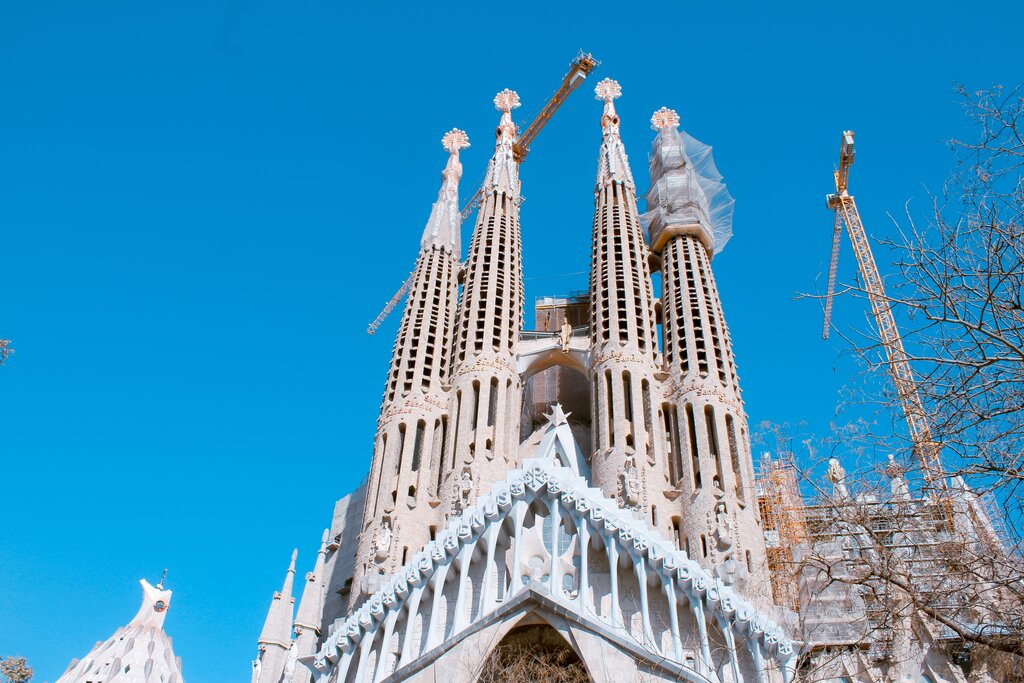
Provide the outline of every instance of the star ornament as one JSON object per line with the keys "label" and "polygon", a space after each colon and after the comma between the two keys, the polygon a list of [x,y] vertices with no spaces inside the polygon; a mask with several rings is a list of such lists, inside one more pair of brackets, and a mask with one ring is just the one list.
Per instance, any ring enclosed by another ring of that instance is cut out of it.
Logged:
{"label": "star ornament", "polygon": [[680,122],[679,116],[675,111],[666,107],[663,107],[654,113],[651,119],[652,129],[659,130],[667,128],[677,128]]}
{"label": "star ornament", "polygon": [[616,81],[609,78],[605,78],[596,85],[595,90],[596,99],[606,101],[617,99],[621,96],[622,92],[620,84]]}
{"label": "star ornament", "polygon": [[560,403],[555,403],[551,405],[551,413],[544,415],[548,422],[553,427],[557,427],[564,424],[567,424],[567,419],[572,413],[564,413]]}
{"label": "star ornament", "polygon": [[454,127],[444,135],[441,140],[444,149],[450,153],[455,153],[466,148],[470,147],[468,135],[463,131]]}
{"label": "star ornament", "polygon": [[503,112],[510,112],[511,110],[519,107],[521,103],[518,94],[514,91],[506,88],[497,94],[494,99],[494,104],[497,109]]}

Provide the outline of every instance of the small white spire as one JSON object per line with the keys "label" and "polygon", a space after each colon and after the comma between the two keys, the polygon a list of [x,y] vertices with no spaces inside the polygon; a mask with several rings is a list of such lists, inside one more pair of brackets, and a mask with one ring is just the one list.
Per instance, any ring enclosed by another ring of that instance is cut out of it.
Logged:
{"label": "small white spire", "polygon": [[601,188],[611,183],[619,182],[635,190],[635,186],[625,150],[620,136],[619,119],[614,106],[614,100],[621,96],[622,90],[619,82],[605,77],[595,88],[596,99],[604,102],[604,109],[601,121],[603,132],[603,139],[600,151],[597,181],[597,187]]}
{"label": "small white spire", "polygon": [[484,192],[494,192],[505,193],[515,199],[519,198],[518,164],[514,157],[514,146],[517,140],[517,130],[511,116],[511,111],[521,105],[517,92],[506,88],[497,94],[494,99],[494,106],[502,113],[496,133],[496,142],[495,151],[489,163],[483,187]]}
{"label": "small white spire", "polygon": [[290,646],[292,618],[294,601],[292,592],[297,552],[297,547],[291,555],[291,560],[287,570],[282,589],[274,594],[264,627],[258,640],[261,645],[274,644],[286,650]]}
{"label": "small white spire", "polygon": [[325,529],[322,536],[322,540],[314,569],[306,575],[306,581],[293,626],[297,632],[304,628],[316,631],[320,629],[320,622],[322,617],[324,568],[329,534],[329,529]]}
{"label": "small white spire", "polygon": [[461,250],[460,237],[462,219],[458,204],[459,196],[459,184],[462,174],[462,166],[459,159],[459,152],[470,146],[468,135],[460,129],[454,128],[442,136],[442,145],[449,154],[448,161],[442,173],[442,185],[437,199],[433,205],[421,242],[421,249],[427,249],[434,246],[449,250],[458,258]]}

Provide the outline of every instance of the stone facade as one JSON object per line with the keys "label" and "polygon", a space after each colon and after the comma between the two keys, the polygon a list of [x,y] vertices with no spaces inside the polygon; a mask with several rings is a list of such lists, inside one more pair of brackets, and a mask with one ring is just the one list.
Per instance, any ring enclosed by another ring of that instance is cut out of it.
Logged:
{"label": "stone facade", "polygon": [[[588,295],[538,300],[538,330],[524,331],[517,132],[510,115],[519,97],[506,89],[494,99],[501,116],[465,264],[459,264],[458,149],[469,141],[445,136],[449,157],[439,198],[426,230],[393,354],[368,481],[359,491],[339,503],[304,590],[290,645],[279,642],[277,613],[290,608],[290,577],[270,610],[276,626],[260,640],[262,665],[253,683],[420,681],[476,681],[503,644],[526,642],[564,649],[593,681],[789,682],[797,678],[799,647],[819,657],[833,646],[847,649],[828,665],[836,680],[883,680],[837,624],[830,643],[793,643],[798,624],[792,601],[774,596],[766,541],[736,363],[711,263],[732,230],[722,222],[722,179],[704,175],[686,152],[690,143],[672,110],[656,111],[648,210],[642,216],[614,105],[622,89],[607,78],[594,91],[603,104]],[[654,296],[651,268],[661,269],[662,296]],[[834,614],[825,608],[817,618],[823,634]],[[850,595],[838,595],[836,604],[852,604]]]}

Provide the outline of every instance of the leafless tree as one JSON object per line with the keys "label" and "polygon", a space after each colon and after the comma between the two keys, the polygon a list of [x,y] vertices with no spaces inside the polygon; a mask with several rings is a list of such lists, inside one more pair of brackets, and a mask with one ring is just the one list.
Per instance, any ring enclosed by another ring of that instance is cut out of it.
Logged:
{"label": "leafless tree", "polygon": [[[896,671],[923,639],[942,644],[967,671],[982,670],[1002,681],[1024,680],[1024,569],[1021,559],[1021,527],[1024,520],[1024,155],[1024,86],[973,91],[955,88],[975,135],[948,143],[954,155],[954,170],[940,193],[932,196],[923,220],[908,210],[896,239],[881,241],[895,253],[893,274],[886,281],[890,306],[896,315],[933,440],[940,444],[943,486],[929,486],[909,438],[901,437],[902,402],[889,378],[890,367],[875,329],[840,331],[868,372],[847,395],[846,403],[873,404],[877,415],[893,425],[863,423],[846,427],[823,439],[780,436],[780,428],[763,429],[768,439],[791,449],[794,441],[809,447],[799,460],[802,493],[815,502],[799,512],[806,546],[793,557],[791,571],[814,583],[813,597],[821,603],[833,598],[831,609],[848,610],[844,628],[872,646],[861,659],[868,665]],[[833,454],[849,469],[838,486],[823,476]],[[808,604],[800,623],[820,627],[822,614]],[[866,299],[866,289],[855,283],[844,291]],[[867,456],[892,453],[891,459]]]}

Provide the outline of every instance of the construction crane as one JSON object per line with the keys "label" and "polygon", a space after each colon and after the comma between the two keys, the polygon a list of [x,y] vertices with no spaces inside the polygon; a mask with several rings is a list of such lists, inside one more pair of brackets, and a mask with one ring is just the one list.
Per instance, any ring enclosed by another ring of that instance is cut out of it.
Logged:
{"label": "construction crane", "polygon": [[[513,148],[513,154],[516,162],[522,164],[529,151],[529,146],[543,128],[568,97],[585,79],[590,72],[600,64],[591,54],[580,50],[576,57],[571,61],[569,70],[564,77],[561,84],[541,111],[520,135]],[[382,323],[406,294],[411,285],[412,275],[387,303],[379,315],[367,328],[367,333],[373,335]],[[481,186],[461,211],[463,221],[478,207],[483,195],[483,189]]]}
{"label": "construction crane", "polygon": [[841,227],[845,224],[858,265],[859,272],[879,331],[881,341],[909,431],[915,456],[921,464],[926,482],[931,487],[946,488],[941,476],[940,445],[933,439],[931,427],[918,391],[916,380],[907,358],[894,316],[853,196],[848,191],[849,170],[854,161],[855,153],[853,131],[843,131],[839,167],[834,173],[836,192],[826,196],[826,205],[835,212],[830,268],[825,303],[823,338],[827,339],[831,323],[832,300],[835,294]]}
{"label": "construction crane", "polygon": [[[589,53],[584,53],[581,49],[577,55],[570,63],[570,68],[563,78],[562,83],[539,113],[530,124],[520,135],[513,148],[513,154],[516,161],[521,164],[529,152],[529,146],[543,128],[550,120],[572,92],[582,83],[592,70],[601,63]],[[478,207],[482,198],[483,189],[481,186],[463,208],[461,212],[463,220],[467,219],[472,212]]]}
{"label": "construction crane", "polygon": [[367,328],[367,333],[373,335],[388,316],[407,293],[411,286],[414,274],[410,272],[410,275],[393,297],[387,302],[382,310],[374,320]]}

